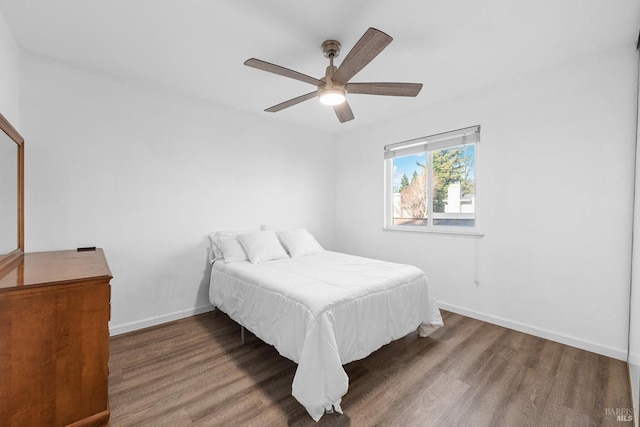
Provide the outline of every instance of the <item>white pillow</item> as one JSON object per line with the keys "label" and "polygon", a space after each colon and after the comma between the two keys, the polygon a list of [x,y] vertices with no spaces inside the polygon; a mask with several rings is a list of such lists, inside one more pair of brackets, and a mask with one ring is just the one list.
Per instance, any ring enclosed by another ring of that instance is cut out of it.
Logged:
{"label": "white pillow", "polygon": [[222,247],[222,243],[219,241],[223,237],[234,237],[240,234],[248,233],[254,231],[250,229],[246,229],[244,230],[228,230],[212,232],[208,236],[211,242],[211,248],[208,259],[210,263],[212,263],[219,259],[223,259],[224,255]]}
{"label": "white pillow", "polygon": [[210,240],[210,249],[208,255],[209,264],[210,263],[212,263],[219,259],[223,258],[222,252],[218,245],[218,243],[216,237],[216,233],[214,232],[215,233],[210,233],[208,236]]}
{"label": "white pillow", "polygon": [[322,247],[311,234],[308,230],[302,228],[300,229],[281,231],[277,233],[278,238],[291,257],[293,258],[310,255],[325,251]]}
{"label": "white pillow", "polygon": [[234,262],[245,261],[249,260],[246,253],[237,239],[233,236],[220,236],[217,240],[220,250],[221,248],[222,253],[225,263]]}
{"label": "white pillow", "polygon": [[274,231],[259,231],[261,232],[250,233],[238,235],[237,238],[247,254],[251,263],[260,263],[273,260],[288,258],[287,254],[280,243],[276,234]]}

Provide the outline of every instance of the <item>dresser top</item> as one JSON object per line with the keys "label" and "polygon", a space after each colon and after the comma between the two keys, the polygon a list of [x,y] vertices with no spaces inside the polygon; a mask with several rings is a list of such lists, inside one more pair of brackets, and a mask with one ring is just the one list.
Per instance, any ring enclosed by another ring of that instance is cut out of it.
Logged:
{"label": "dresser top", "polygon": [[15,290],[21,288],[55,284],[56,283],[70,283],[91,278],[111,278],[112,276],[101,248],[94,251],[79,252],[74,250],[28,253],[0,278],[0,293]]}

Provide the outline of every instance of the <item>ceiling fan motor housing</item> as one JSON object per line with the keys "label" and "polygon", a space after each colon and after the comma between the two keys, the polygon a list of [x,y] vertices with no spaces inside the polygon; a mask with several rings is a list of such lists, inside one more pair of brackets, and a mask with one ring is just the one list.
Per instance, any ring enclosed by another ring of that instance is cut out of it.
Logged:
{"label": "ceiling fan motor housing", "polygon": [[326,41],[322,43],[322,45],[323,55],[327,58],[335,57],[339,56],[341,46],[340,42],[339,42],[335,40],[326,40]]}
{"label": "ceiling fan motor housing", "polygon": [[330,64],[326,69],[325,77],[321,79],[325,84],[318,87],[318,95],[321,103],[328,105],[337,105],[345,101],[347,92],[344,85],[336,84],[332,81],[332,77],[337,70],[337,67],[333,65],[333,59],[339,55],[341,46],[339,42],[335,40],[326,40],[322,45],[323,55],[330,60]]}

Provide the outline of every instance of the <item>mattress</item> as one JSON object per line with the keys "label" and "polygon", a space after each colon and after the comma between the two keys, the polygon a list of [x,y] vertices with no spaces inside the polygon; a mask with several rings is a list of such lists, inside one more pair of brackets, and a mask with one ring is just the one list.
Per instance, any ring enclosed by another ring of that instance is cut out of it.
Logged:
{"label": "mattress", "polygon": [[425,273],[415,267],[328,251],[312,255],[254,264],[245,261],[231,263],[215,262],[212,268],[209,295],[211,303],[265,342],[275,347],[280,354],[298,364],[292,386],[292,395],[303,405],[314,420],[319,421],[327,408],[342,412],[340,405],[342,397],[348,390],[348,378],[342,365],[365,357],[382,346],[417,329],[423,337],[444,324],[432,290]]}

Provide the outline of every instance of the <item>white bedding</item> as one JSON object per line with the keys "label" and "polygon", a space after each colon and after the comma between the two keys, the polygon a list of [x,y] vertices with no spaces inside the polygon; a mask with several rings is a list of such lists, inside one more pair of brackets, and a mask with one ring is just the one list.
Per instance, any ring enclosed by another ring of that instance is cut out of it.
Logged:
{"label": "white bedding", "polygon": [[332,404],[339,413],[341,398],[348,390],[348,378],[342,365],[365,357],[383,345],[402,337],[419,327],[420,335],[424,337],[443,324],[439,310],[425,274],[416,267],[353,256],[335,252],[325,251],[318,254],[297,258],[284,259],[258,264],[243,262],[228,263],[216,262],[212,269],[209,295],[211,303],[265,342],[274,346],[280,354],[298,364],[292,387],[292,394],[307,410],[316,422]]}

